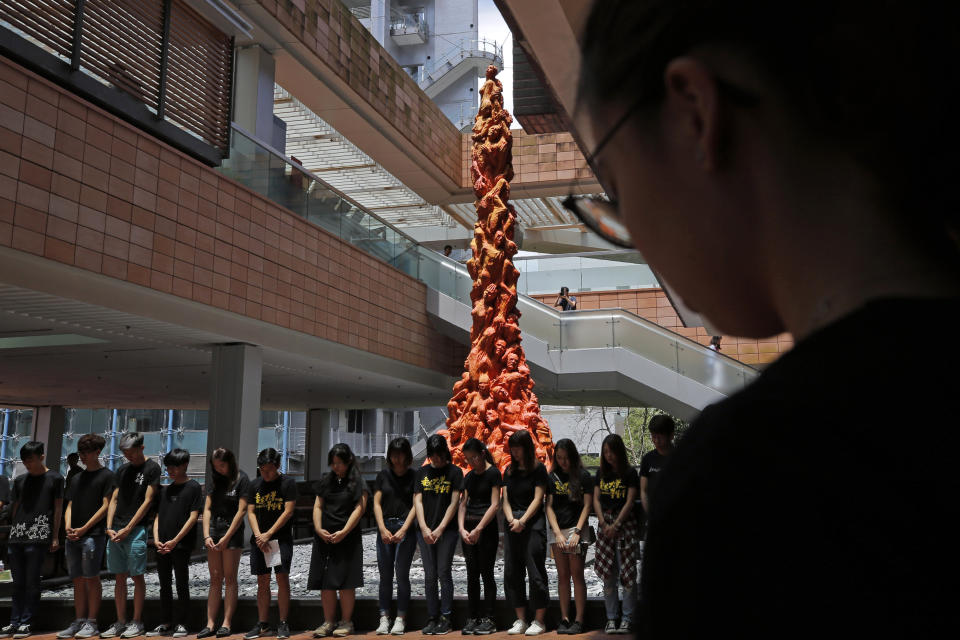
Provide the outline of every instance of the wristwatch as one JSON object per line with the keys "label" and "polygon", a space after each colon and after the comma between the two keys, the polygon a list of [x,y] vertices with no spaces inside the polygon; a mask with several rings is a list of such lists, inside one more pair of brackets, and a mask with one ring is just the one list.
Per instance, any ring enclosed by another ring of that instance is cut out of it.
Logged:
{"label": "wristwatch", "polygon": [[573,532],[574,530],[574,533],[579,535],[581,532],[581,528],[579,527],[574,527]]}

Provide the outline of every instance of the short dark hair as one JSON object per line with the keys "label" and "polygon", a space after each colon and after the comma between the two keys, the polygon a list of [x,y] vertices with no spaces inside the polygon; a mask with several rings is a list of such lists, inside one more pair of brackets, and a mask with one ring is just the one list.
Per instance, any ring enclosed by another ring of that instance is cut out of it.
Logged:
{"label": "short dark hair", "polygon": [[[524,472],[528,473],[534,469],[536,465],[535,449],[531,435],[528,430],[524,429],[512,434],[508,440],[508,448],[520,447],[523,451],[522,463]],[[514,462],[511,451],[511,462],[509,470],[512,473],[514,469]]]}
{"label": "short dark hair", "polygon": [[128,432],[121,437],[119,444],[119,448],[123,451],[132,448],[143,446],[144,437],[141,433],[133,432]]}
{"label": "short dark hair", "polygon": [[104,438],[98,434],[89,433],[84,435],[78,440],[77,447],[78,452],[85,452],[102,451],[106,443]]}
{"label": "short dark hair", "polygon": [[282,458],[279,452],[273,448],[265,448],[259,452],[256,460],[258,469],[267,464],[272,464],[279,468],[282,466]]}
{"label": "short dark hair", "polygon": [[43,456],[45,451],[45,445],[43,442],[31,440],[24,444],[20,449],[20,456],[21,460],[26,460],[27,458],[31,458],[35,456]]}
{"label": "short dark hair", "polygon": [[452,462],[452,457],[446,439],[442,436],[438,434],[434,434],[429,437],[427,441],[426,453],[428,457],[438,455],[448,463]]}
{"label": "short dark hair", "polygon": [[164,466],[169,467],[178,467],[189,463],[191,455],[189,451],[181,448],[176,448],[164,455],[163,462]]}
{"label": "short dark hair", "polygon": [[389,464],[392,454],[399,453],[403,455],[407,465],[411,465],[413,461],[412,449],[409,441],[403,437],[398,437],[389,442],[385,458]]}
{"label": "short dark hair", "polygon": [[70,464],[79,460],[79,454],[76,452],[71,452],[71,453],[67,455],[67,460],[68,464]]}
{"label": "short dark hair", "polygon": [[676,427],[674,420],[669,415],[663,414],[657,414],[651,418],[648,424],[648,429],[651,434],[668,435],[674,435]]}
{"label": "short dark hair", "polygon": [[450,244],[444,246],[444,250],[450,249],[452,252],[452,245],[448,245]]}

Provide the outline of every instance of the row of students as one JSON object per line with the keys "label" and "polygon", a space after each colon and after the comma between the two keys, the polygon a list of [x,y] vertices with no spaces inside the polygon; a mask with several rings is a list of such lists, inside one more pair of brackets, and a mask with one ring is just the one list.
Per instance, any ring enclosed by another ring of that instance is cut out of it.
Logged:
{"label": "row of students", "polygon": [[[530,434],[521,430],[508,441],[512,462],[502,477],[484,443],[472,438],[462,446],[470,468],[465,477],[453,463],[444,438],[433,435],[427,442],[428,464],[413,472],[409,442],[400,437],[388,445],[388,467],[377,476],[373,498],[374,514],[379,531],[378,546],[380,622],[376,634],[403,634],[410,590],[409,573],[413,552],[410,531],[414,526],[424,568],[426,601],[429,619],[422,632],[427,635],[444,635],[451,630],[453,587],[451,565],[459,533],[467,570],[469,618],[461,630],[463,634],[487,635],[497,630],[492,618],[497,589],[494,569],[500,532],[498,512],[502,511],[504,524],[504,584],[507,600],[514,604],[517,618],[507,634],[539,635],[544,632],[548,590],[545,562],[548,546],[557,564],[561,618],[558,634],[583,633],[586,596],[584,561],[589,539],[588,515],[595,512],[601,525],[597,540],[597,570],[603,580],[607,617],[606,632],[630,633],[636,593],[638,534],[632,509],[639,485],[638,473],[628,464],[625,446],[618,435],[607,436],[602,445],[601,467],[595,481],[583,467],[574,443],[566,439],[557,442],[550,472],[536,459]],[[342,616],[349,621],[336,629],[344,635],[353,631],[346,606]],[[393,582],[398,586],[396,615],[391,624]],[[329,634],[333,627],[327,622],[314,633],[318,638]],[[332,621],[333,605],[325,602],[325,620]],[[573,617],[570,610],[571,580],[575,605]]]}

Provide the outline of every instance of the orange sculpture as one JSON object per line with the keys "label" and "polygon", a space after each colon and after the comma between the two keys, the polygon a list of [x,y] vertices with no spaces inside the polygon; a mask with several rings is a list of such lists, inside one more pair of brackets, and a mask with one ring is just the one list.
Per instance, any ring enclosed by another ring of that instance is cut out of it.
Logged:
{"label": "orange sculpture", "polygon": [[446,437],[455,464],[464,469],[469,468],[460,447],[468,438],[475,437],[486,443],[498,467],[502,471],[510,464],[509,437],[520,430],[528,430],[534,442],[538,459],[549,466],[553,451],[551,430],[541,415],[539,402],[532,390],[534,385],[521,343],[521,333],[518,323],[520,312],[516,310],[518,272],[511,259],[519,251],[514,239],[516,213],[509,202],[510,182],[513,178],[511,116],[503,107],[502,84],[496,77],[498,69],[492,65],[487,68],[486,79],[481,91],[479,111],[472,130],[473,141],[471,171],[478,215],[471,247],[473,256],[466,264],[474,283],[471,292],[472,310],[471,349],[465,362],[462,377],[453,387],[453,395],[448,404],[447,429],[440,432]]}

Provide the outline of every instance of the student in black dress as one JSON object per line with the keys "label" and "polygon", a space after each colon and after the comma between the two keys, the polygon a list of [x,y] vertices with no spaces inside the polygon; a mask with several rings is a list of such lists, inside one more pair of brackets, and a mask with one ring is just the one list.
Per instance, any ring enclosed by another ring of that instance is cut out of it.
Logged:
{"label": "student in black dress", "polygon": [[[405,619],[410,600],[411,589],[409,573],[416,546],[416,535],[411,530],[416,520],[416,512],[413,506],[413,497],[416,474],[410,467],[414,459],[408,439],[400,437],[389,442],[386,456],[389,467],[380,471],[375,480],[373,504],[374,517],[378,526],[377,551],[379,574],[379,594],[380,623],[376,631],[377,635],[402,635],[405,631]],[[389,616],[392,602],[394,574],[397,582],[397,615],[391,628]]]}
{"label": "student in black dress", "polygon": [[[546,515],[549,527],[548,540],[558,573],[558,591],[561,613],[561,619],[556,633],[575,635],[582,633],[587,596],[584,572],[587,543],[582,542],[591,510],[593,491],[593,479],[583,467],[579,453],[571,439],[562,439],[555,444],[550,482],[546,505]],[[576,615],[571,624],[569,615],[570,584],[573,580]]]}
{"label": "student in black dress", "polygon": [[462,471],[452,463],[452,457],[443,436],[434,433],[427,441],[427,458],[430,463],[419,468],[415,488],[414,500],[419,528],[418,533],[418,544],[424,568],[426,601],[429,620],[421,633],[427,635],[441,635],[450,632],[453,598],[452,561],[458,538],[456,527],[454,523],[463,479]]}
{"label": "student in black dress", "polygon": [[[523,430],[512,434],[508,441],[511,457],[511,463],[504,474],[503,509],[508,530],[504,543],[504,583],[507,600],[514,605],[517,619],[507,633],[511,635],[539,635],[545,632],[545,614],[549,596],[545,564],[547,543],[543,501],[548,485],[548,475],[545,466],[536,459],[534,445],[529,431]],[[529,604],[534,613],[534,620],[528,624],[526,606],[528,602],[524,580],[526,576],[529,580]]]}
{"label": "student in black dress", "polygon": [[[178,447],[166,454],[163,461],[172,483],[161,488],[153,531],[157,554],[156,558],[160,589],[160,597],[163,623],[145,635],[150,636],[163,636],[184,637],[189,633],[183,623],[189,611],[189,568],[190,556],[196,544],[196,525],[203,503],[203,494],[201,485],[186,475],[191,453]],[[177,605],[174,608],[172,586],[174,573],[176,577]]]}
{"label": "student in black dress", "polygon": [[[320,591],[325,622],[313,633],[314,637],[342,637],[354,634],[353,614],[356,588],[363,586],[363,552],[361,530],[358,525],[367,505],[366,489],[354,456],[348,445],[338,442],[329,452],[328,461],[331,471],[325,474],[315,486],[316,497],[313,512],[314,540],[307,588]],[[340,598],[341,616],[339,624],[335,625],[338,591]]]}
{"label": "student in black dress", "polygon": [[13,582],[11,594],[11,616],[9,625],[0,629],[0,638],[10,637],[25,638],[31,635],[34,614],[38,613],[41,591],[40,581],[43,563],[48,552],[56,552],[59,547],[59,533],[62,511],[63,477],[56,471],[48,469],[44,463],[44,442],[29,441],[20,448],[20,458],[27,472],[15,477],[11,499],[11,525],[7,547],[8,560]]}
{"label": "student in black dress", "polygon": [[[599,523],[598,537],[595,553],[595,570],[604,583],[604,596],[607,619],[605,633],[624,634],[632,632],[632,618],[637,598],[637,565],[639,558],[639,541],[637,521],[631,513],[639,489],[639,477],[636,470],[629,465],[625,446],[621,436],[612,433],[604,439],[601,449],[600,467],[596,475],[593,504]],[[622,603],[622,615],[619,627],[616,622]],[[623,586],[623,597],[621,602],[619,595],[619,587]]]}
{"label": "student in black dress", "polygon": [[[278,589],[278,603],[279,621],[276,631],[276,638],[288,638],[290,634],[288,619],[290,604],[290,590],[289,575],[293,553],[292,519],[297,497],[297,485],[294,479],[281,473],[282,458],[276,449],[267,448],[260,451],[257,458],[259,477],[251,481],[247,497],[247,515],[251,531],[250,562],[252,574],[257,575],[257,603],[259,622],[243,636],[245,640],[250,640],[272,634],[268,620],[271,598],[270,583],[271,570],[275,575]],[[279,563],[272,567],[267,566],[265,553],[276,551],[279,555]]]}
{"label": "student in black dress", "polygon": [[[500,494],[502,483],[502,476],[486,446],[477,438],[470,438],[462,446],[464,457],[471,468],[464,478],[463,493],[459,509],[459,529],[467,573],[469,609],[469,617],[462,630],[463,635],[486,635],[497,631],[493,620],[497,591],[494,569],[499,543],[499,530],[497,515],[500,508]],[[481,578],[483,583],[484,599],[480,597]]]}
{"label": "student in black dress", "polygon": [[[247,494],[250,484],[247,474],[239,469],[233,452],[224,448],[216,448],[210,456],[211,482],[207,489],[203,514],[204,545],[207,551],[210,580],[207,608],[207,625],[196,635],[199,640],[215,635],[220,638],[231,635],[233,617],[238,601],[238,570],[243,547],[243,521],[247,511]],[[215,622],[220,609],[223,600],[224,614],[223,624],[218,628]]]}

